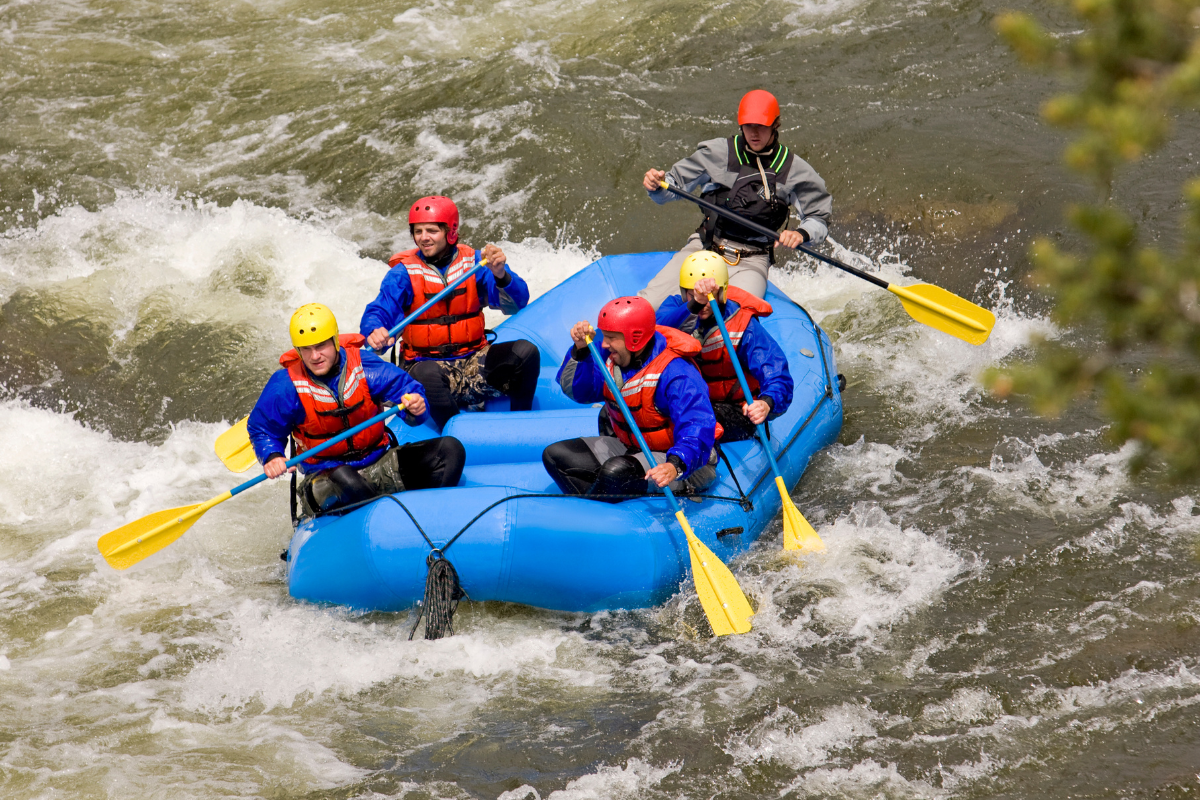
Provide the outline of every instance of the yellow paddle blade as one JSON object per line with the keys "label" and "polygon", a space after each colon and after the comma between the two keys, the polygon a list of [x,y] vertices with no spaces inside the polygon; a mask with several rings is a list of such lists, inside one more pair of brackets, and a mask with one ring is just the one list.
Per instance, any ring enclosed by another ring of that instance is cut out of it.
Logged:
{"label": "yellow paddle blade", "polygon": [[677,511],[676,516],[687,537],[693,576],[698,595],[715,635],[720,636],[735,633],[744,633],[751,630],[750,618],[754,612],[731,571],[694,534],[682,511]]}
{"label": "yellow paddle blade", "polygon": [[815,530],[798,509],[795,505],[787,491],[782,477],[776,477],[775,481],[782,499],[783,511],[784,534],[783,541],[785,550],[797,550],[817,553],[822,552],[827,548]]}
{"label": "yellow paddle blade", "polygon": [[232,496],[230,492],[225,493],[204,503],[159,511],[145,516],[110,532],[101,537],[98,542],[99,551],[110,566],[122,570],[157,552],[173,542],[189,529],[200,516],[213,506]]}
{"label": "yellow paddle blade", "polygon": [[247,428],[248,417],[245,417],[220,435],[215,442],[214,449],[217,455],[227,468],[236,473],[243,473],[258,462],[249,439]]}
{"label": "yellow paddle blade", "polygon": [[919,284],[903,287],[892,284],[886,288],[899,297],[907,313],[915,320],[974,345],[979,345],[986,341],[995,324],[995,314],[940,287],[929,284]]}

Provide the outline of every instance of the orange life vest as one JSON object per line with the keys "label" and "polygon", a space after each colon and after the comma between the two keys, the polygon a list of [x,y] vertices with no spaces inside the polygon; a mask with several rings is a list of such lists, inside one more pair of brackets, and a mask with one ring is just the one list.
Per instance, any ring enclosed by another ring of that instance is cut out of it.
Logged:
{"label": "orange life vest", "polygon": [[[708,386],[711,402],[741,403],[746,401],[719,328],[715,324],[700,344],[701,350],[697,365]],[[753,317],[768,317],[773,311],[771,305],[764,300],[731,285],[727,290],[727,299],[737,303],[739,307],[736,312],[725,320],[727,329],[735,352]],[[760,387],[756,378],[744,369],[748,385],[752,393],[756,395]]]}
{"label": "orange life vest", "polygon": [[[650,360],[636,373],[623,383],[621,368],[609,357],[606,366],[616,382],[637,426],[652,451],[661,452],[668,450],[674,443],[673,421],[658,410],[654,403],[654,395],[662,373],[669,363],[678,358],[692,358],[700,353],[700,345],[696,340],[676,329],[656,325],[656,331],[665,337],[667,345],[660,354]],[[637,448],[638,444],[629,427],[606,382],[604,392],[608,415],[616,437],[627,447]],[[717,425],[718,437],[722,429]]]}
{"label": "orange life vest", "polygon": [[[471,277],[409,325],[402,334],[403,353],[404,359],[457,357],[480,350],[486,343],[484,318],[476,278]],[[456,245],[457,253],[447,268],[445,277],[435,268],[424,261],[416,248],[395,254],[388,262],[391,267],[402,265],[408,273],[414,294],[411,308],[418,308],[475,265],[475,250],[461,243]]]}
{"label": "orange life vest", "polygon": [[[311,377],[296,349],[286,351],[278,361],[288,372],[306,414],[305,421],[292,432],[300,452],[308,450],[380,413],[381,409],[371,398],[361,361],[360,348],[366,341],[360,334],[344,334],[339,337],[339,344],[345,351],[345,362],[342,366],[336,394],[325,384]],[[303,461],[306,466],[319,466],[324,460],[357,461],[387,443],[387,430],[384,422],[379,422],[351,437],[324,450],[316,457]]]}

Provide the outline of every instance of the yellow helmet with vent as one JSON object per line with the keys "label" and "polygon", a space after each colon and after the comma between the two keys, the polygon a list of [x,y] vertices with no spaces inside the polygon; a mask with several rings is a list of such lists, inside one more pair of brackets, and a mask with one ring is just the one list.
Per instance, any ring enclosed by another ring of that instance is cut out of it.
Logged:
{"label": "yellow helmet with vent", "polygon": [[309,303],[297,309],[292,316],[289,326],[291,341],[295,347],[302,347],[316,345],[338,336],[338,325],[333,313],[327,306],[317,303]]}
{"label": "yellow helmet with vent", "polygon": [[726,288],[729,282],[728,266],[724,258],[712,251],[703,250],[691,254],[683,260],[680,270],[679,284],[682,289],[693,289],[698,281],[703,278],[711,278],[715,280],[720,290]]}

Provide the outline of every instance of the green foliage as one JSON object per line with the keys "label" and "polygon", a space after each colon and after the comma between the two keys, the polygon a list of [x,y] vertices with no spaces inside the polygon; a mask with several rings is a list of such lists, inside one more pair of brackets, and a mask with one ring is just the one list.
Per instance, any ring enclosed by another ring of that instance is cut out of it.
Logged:
{"label": "green foliage", "polygon": [[1074,80],[1075,91],[1052,98],[1042,108],[1046,121],[1076,133],[1064,156],[1069,167],[1089,177],[1098,190],[1097,202],[1071,207],[1068,219],[1088,240],[1087,253],[1066,252],[1045,238],[1031,247],[1032,280],[1055,298],[1054,319],[1060,326],[1095,331],[1101,342],[1094,352],[1082,352],[1054,342],[1038,342],[1032,362],[989,372],[986,380],[997,395],[1012,393],[1029,398],[1040,413],[1057,414],[1082,396],[1095,396],[1111,423],[1110,433],[1119,444],[1134,439],[1141,445],[1135,469],[1160,460],[1176,480],[1196,480],[1200,470],[1200,178],[1184,185],[1183,243],[1176,253],[1139,245],[1137,225],[1110,198],[1115,171],[1160,148],[1171,134],[1172,115],[1200,104],[1200,0],[1073,0],[1069,5],[1083,23],[1082,34],[1055,38],[1027,15],[1011,12],[998,16],[995,28],[1024,62]]}

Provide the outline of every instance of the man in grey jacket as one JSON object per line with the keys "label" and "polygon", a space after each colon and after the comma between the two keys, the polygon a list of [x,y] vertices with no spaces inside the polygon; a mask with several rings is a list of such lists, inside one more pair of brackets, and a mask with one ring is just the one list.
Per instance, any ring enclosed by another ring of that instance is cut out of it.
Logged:
{"label": "man in grey jacket", "polygon": [[777,98],[763,90],[753,90],[743,97],[738,108],[739,133],[726,139],[714,139],[702,142],[694,154],[676,163],[669,172],[651,168],[645,173],[643,185],[658,205],[680,198],[658,185],[664,178],[671,186],[690,192],[700,187],[701,197],[767,227],[777,230],[785,226],[793,210],[799,219],[798,228],[782,230],[777,242],[707,210],[704,221],[679,251],[639,295],[657,308],[665,298],[677,292],[680,263],[691,253],[707,249],[722,255],[729,266],[730,284],[761,298],[765,294],[769,269],[774,260],[774,245],[793,249],[802,243],[818,244],[826,238],[833,202],[820,175],[806,162],[777,141],[781,114]]}

